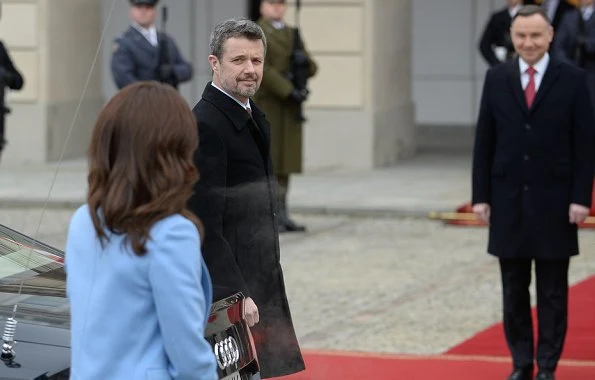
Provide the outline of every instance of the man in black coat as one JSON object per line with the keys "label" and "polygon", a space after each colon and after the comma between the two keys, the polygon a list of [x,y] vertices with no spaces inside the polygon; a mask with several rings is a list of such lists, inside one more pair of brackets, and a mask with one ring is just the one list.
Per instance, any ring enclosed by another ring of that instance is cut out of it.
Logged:
{"label": "man in black coat", "polygon": [[570,62],[586,70],[588,79],[588,84],[595,107],[595,23],[594,0],[580,0],[580,9],[576,9],[570,12],[566,13],[558,29],[553,51],[557,58]]}
{"label": "man in black coat", "polygon": [[555,33],[554,36],[554,42],[557,37],[558,28],[563,19],[567,12],[572,11],[576,7],[567,0],[525,0],[525,5],[531,5],[535,4],[541,6],[546,14]]}
{"label": "man in black coat", "polygon": [[248,19],[230,19],[216,26],[211,35],[209,63],[213,72],[213,80],[206,85],[201,99],[193,110],[198,122],[200,143],[195,160],[201,176],[188,206],[204,223],[205,231],[203,252],[215,289],[227,288],[241,291],[246,297],[246,314],[254,339],[263,378],[282,376],[300,371],[305,368],[291,318],[280,260],[276,210],[275,179],[270,156],[270,128],[263,112],[250,100],[261,84],[266,47],[266,39],[262,30],[258,25]]}
{"label": "man in black coat", "polygon": [[502,62],[513,58],[514,54],[514,48],[510,36],[510,25],[512,18],[523,5],[523,0],[507,0],[507,7],[492,14],[482,34],[479,45],[479,50],[482,56],[488,65],[494,66]]}
{"label": "man in black coat", "polygon": [[[548,51],[554,33],[542,8],[532,5],[521,8],[512,21],[511,36],[519,58],[487,70],[477,126],[473,160],[473,211],[489,225],[488,252],[499,258],[503,292],[503,313],[505,336],[513,358],[514,371],[509,380],[532,380],[534,356],[539,370],[537,380],[552,380],[562,352],[567,328],[568,270],[570,257],[579,254],[577,224],[583,222],[589,213],[595,156],[595,122],[585,72],[579,68],[549,56]],[[535,262],[539,334],[535,356],[529,291],[532,263]]]}

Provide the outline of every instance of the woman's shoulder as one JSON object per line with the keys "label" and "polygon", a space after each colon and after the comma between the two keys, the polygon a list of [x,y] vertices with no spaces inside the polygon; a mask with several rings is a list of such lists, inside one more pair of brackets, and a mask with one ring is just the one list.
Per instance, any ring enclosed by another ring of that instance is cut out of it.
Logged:
{"label": "woman's shoulder", "polygon": [[151,236],[154,238],[164,238],[171,236],[189,235],[198,237],[199,231],[193,222],[181,214],[173,214],[161,219],[154,224],[151,229]]}

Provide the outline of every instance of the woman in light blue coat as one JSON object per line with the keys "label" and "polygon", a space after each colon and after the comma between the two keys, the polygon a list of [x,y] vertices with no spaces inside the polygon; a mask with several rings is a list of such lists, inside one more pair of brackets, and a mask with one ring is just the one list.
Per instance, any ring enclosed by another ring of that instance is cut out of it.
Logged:
{"label": "woman in light blue coat", "polygon": [[125,88],[115,95],[101,112],[94,129],[89,147],[88,202],[74,213],[69,226],[65,258],[67,277],[67,292],[71,309],[71,380],[168,380],[172,379],[213,380],[217,378],[215,358],[211,347],[204,337],[212,299],[211,281],[201,254],[200,221],[184,209],[198,175],[191,158],[198,144],[195,118],[183,98],[170,86],[153,82],[139,82]]}

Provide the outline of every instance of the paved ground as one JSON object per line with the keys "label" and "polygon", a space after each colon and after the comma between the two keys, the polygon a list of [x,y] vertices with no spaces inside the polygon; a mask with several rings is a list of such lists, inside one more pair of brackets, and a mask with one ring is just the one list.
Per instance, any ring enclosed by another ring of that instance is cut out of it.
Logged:
{"label": "paved ground", "polygon": [[[302,345],[307,348],[399,353],[439,353],[500,319],[500,292],[497,263],[485,253],[486,230],[479,228],[447,227],[438,222],[420,218],[372,218],[302,214],[295,217],[310,226],[310,233],[282,236],[282,261],[296,328]],[[59,248],[63,248],[67,226],[72,210],[52,209],[43,212],[37,208],[0,208],[0,223],[31,234]],[[592,249],[595,244],[595,231],[581,231],[583,254],[571,263],[571,283],[595,274],[595,256]]]}

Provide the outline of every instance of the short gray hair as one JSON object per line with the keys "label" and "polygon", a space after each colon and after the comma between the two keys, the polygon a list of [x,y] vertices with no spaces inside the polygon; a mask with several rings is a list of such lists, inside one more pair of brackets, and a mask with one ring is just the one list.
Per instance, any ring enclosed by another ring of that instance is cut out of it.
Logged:
{"label": "short gray hair", "polygon": [[215,56],[220,60],[222,57],[224,43],[231,38],[245,38],[253,41],[258,40],[262,40],[264,47],[265,55],[267,48],[267,42],[263,31],[259,25],[252,21],[244,17],[239,17],[226,20],[216,25],[211,34],[210,39],[210,54]]}

